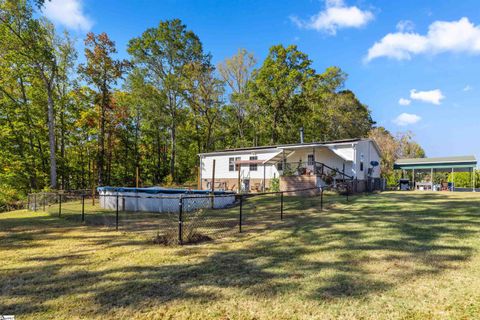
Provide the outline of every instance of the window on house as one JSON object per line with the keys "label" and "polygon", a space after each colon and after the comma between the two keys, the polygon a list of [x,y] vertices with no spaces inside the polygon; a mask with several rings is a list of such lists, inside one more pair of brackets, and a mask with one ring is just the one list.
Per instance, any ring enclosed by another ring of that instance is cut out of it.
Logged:
{"label": "window on house", "polygon": [[360,163],[360,171],[363,171],[364,169],[364,164],[362,160]]}
{"label": "window on house", "polygon": [[309,165],[314,165],[315,161],[314,156],[313,154],[309,154],[307,157],[308,166]]}
{"label": "window on house", "polygon": [[276,166],[277,166],[277,170],[279,171],[283,171],[283,160],[279,162],[278,162]]}
{"label": "window on house", "polygon": [[[250,171],[257,171],[258,166],[255,162],[255,164],[250,164],[249,166]],[[256,156],[250,156],[250,160],[256,160],[259,158]]]}
{"label": "window on house", "polygon": [[235,163],[238,161],[240,161],[241,157],[230,157],[229,160],[229,171],[238,171],[240,165]]}

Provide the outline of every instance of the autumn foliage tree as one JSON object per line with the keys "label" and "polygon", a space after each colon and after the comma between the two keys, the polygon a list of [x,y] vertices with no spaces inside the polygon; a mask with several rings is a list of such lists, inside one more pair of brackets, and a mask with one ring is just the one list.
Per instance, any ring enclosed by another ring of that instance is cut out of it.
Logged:
{"label": "autumn foliage tree", "polygon": [[376,140],[384,153],[383,174],[388,176],[394,159],[400,156],[421,156],[423,151],[410,135],[394,136],[384,129],[376,128],[369,109],[346,85],[348,76],[342,69],[333,66],[321,71],[314,70],[312,59],[296,46],[275,45],[271,47],[265,59],[258,62],[251,52],[241,49],[215,67],[198,36],[178,19],[161,21],[128,42],[129,61],[118,59],[115,44],[106,33],[89,33],[85,40],[85,63],[78,64],[74,43],[68,34],[57,34],[52,24],[42,17],[37,5],[41,6],[44,1],[22,0],[0,0],[0,188],[0,212],[4,203],[14,202],[32,191],[51,188],[83,189],[98,185],[134,186],[136,169],[140,168],[140,183],[145,186],[150,185],[194,184],[199,159],[196,153],[229,148],[298,142],[298,128],[305,127],[305,142],[364,137],[368,135]]}
{"label": "autumn foliage tree", "polygon": [[99,117],[98,151],[97,160],[98,184],[103,186],[105,179],[105,136],[107,112],[111,107],[112,88],[118,81],[126,70],[128,63],[126,60],[116,60],[113,56],[117,51],[114,43],[105,32],[98,35],[89,32],[85,40],[85,55],[87,62],[79,66],[79,71],[83,78],[97,90],[96,102],[99,107]]}

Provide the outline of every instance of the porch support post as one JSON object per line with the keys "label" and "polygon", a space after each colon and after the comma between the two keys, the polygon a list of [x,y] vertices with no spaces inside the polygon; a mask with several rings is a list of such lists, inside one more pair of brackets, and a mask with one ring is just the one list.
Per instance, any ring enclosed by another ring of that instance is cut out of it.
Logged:
{"label": "porch support post", "polygon": [[[241,164],[239,164],[238,167],[238,193],[241,193]],[[233,165],[236,167],[236,164]]]}
{"label": "porch support post", "polygon": [[266,186],[266,165],[267,164],[263,163],[263,188],[262,186],[263,192],[265,192]]}

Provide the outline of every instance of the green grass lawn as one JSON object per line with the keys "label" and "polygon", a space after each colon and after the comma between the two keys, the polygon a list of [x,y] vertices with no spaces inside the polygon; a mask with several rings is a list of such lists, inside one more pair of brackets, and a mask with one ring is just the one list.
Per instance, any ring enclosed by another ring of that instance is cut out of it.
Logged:
{"label": "green grass lawn", "polygon": [[[480,195],[472,193],[410,193],[387,192],[380,194],[353,197],[347,204],[344,198],[331,198],[325,211],[320,211],[318,198],[286,198],[286,219],[259,227],[260,223],[246,226],[245,232],[196,245],[182,246],[156,246],[141,233],[115,229],[99,224],[81,224],[77,218],[58,218],[54,212],[30,212],[22,211],[0,214],[0,314],[16,314],[18,319],[96,319],[359,319],[474,319],[480,316]],[[277,214],[276,203],[248,203],[246,209],[250,217]]]}

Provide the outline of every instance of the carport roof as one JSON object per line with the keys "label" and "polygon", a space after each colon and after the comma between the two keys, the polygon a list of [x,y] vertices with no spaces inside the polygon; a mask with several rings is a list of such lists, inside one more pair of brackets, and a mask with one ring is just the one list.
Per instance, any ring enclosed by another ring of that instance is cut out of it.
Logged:
{"label": "carport roof", "polygon": [[476,167],[477,161],[474,156],[469,155],[469,156],[440,157],[430,158],[420,158],[402,159],[398,159],[394,164],[394,169],[427,169],[434,168],[432,169],[441,168],[469,168]]}

